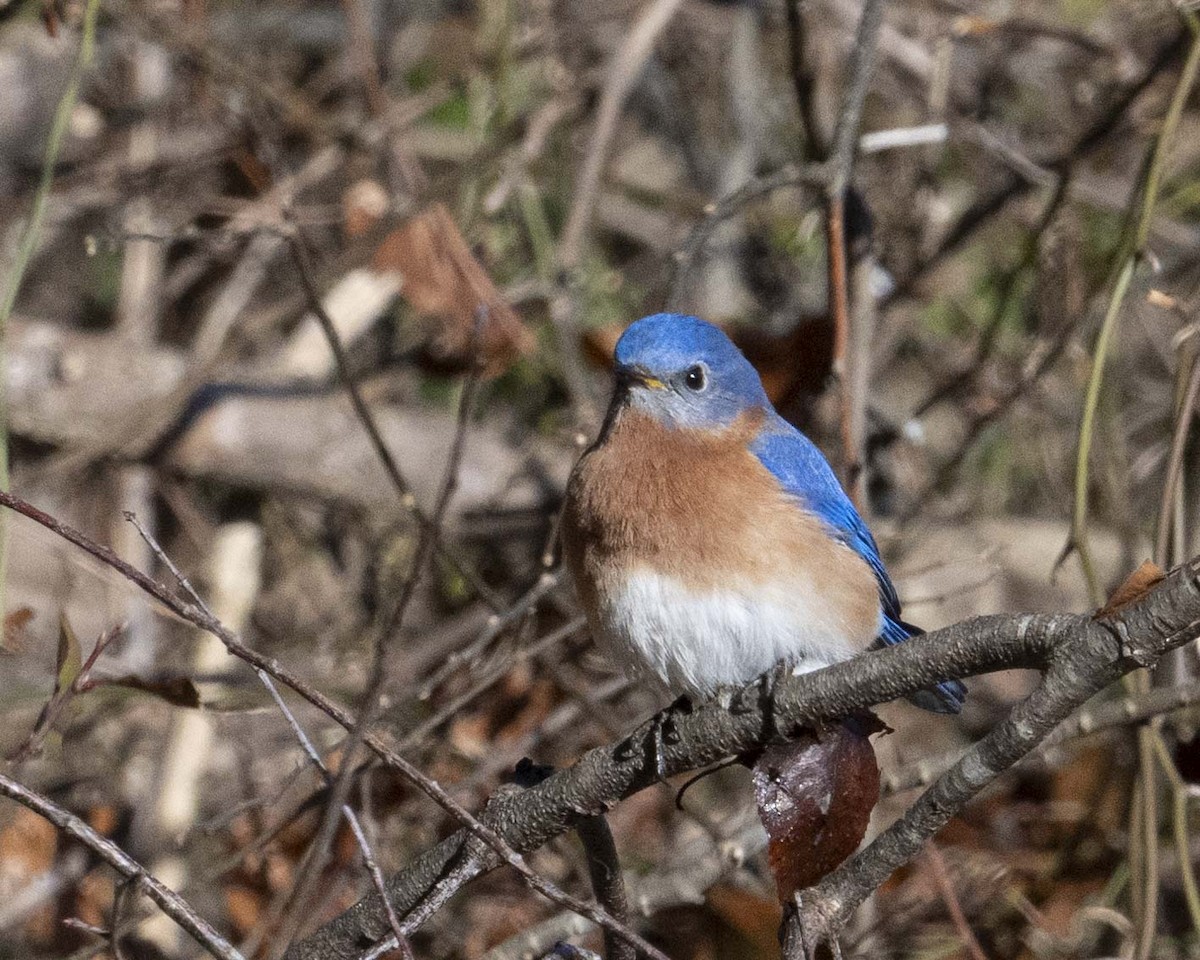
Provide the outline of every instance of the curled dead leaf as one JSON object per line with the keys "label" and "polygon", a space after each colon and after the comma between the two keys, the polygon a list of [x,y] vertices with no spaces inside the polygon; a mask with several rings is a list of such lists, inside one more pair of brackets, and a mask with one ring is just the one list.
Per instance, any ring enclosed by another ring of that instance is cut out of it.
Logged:
{"label": "curled dead leaf", "polygon": [[403,278],[402,297],[418,312],[433,321],[427,350],[436,365],[458,370],[470,365],[474,343],[477,311],[483,310],[481,335],[478,347],[486,375],[496,375],[508,367],[515,359],[533,349],[534,336],[508,304],[466,242],[447,207],[436,203],[387,236],[377,249],[371,266],[378,271],[398,271]]}
{"label": "curled dead leaf", "polygon": [[856,849],[864,835],[879,794],[879,772],[869,735],[874,729],[853,719],[815,731],[806,729],[790,742],[767,747],[752,766],[758,812],[769,838],[768,857],[782,904],[790,901],[794,892],[812,885],[836,867]]}

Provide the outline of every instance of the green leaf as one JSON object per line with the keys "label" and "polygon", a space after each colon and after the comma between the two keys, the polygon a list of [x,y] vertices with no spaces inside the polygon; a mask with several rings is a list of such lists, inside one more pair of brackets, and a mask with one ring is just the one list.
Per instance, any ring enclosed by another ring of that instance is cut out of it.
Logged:
{"label": "green leaf", "polygon": [[46,732],[37,751],[37,755],[50,764],[57,764],[63,762],[65,740],[62,732],[56,729],[51,729]]}
{"label": "green leaf", "polygon": [[59,636],[57,654],[55,694],[70,688],[82,670],[82,657],[79,641],[64,611],[59,618]]}
{"label": "green leaf", "polygon": [[263,689],[259,687],[227,685],[217,686],[213,684],[205,683],[204,709],[211,712],[233,714],[245,714],[271,711],[275,709],[274,703]]}
{"label": "green leaf", "polygon": [[106,677],[97,683],[98,686],[116,686],[148,693],[172,705],[187,708],[199,708],[201,704],[200,694],[193,682],[185,677],[170,677],[150,680],[132,675],[115,677]]}

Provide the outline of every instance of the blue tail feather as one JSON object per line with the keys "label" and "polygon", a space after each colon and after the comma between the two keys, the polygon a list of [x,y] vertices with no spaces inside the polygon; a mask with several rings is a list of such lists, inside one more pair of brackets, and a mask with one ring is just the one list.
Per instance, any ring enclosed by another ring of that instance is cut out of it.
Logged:
{"label": "blue tail feather", "polygon": [[[957,680],[948,680],[938,683],[935,687],[918,691],[908,698],[910,702],[921,708],[932,712],[944,714],[956,714],[960,712],[967,694],[964,684]],[[883,645],[891,646],[924,633],[922,629],[901,620],[895,620],[885,615],[883,628],[878,639]]]}

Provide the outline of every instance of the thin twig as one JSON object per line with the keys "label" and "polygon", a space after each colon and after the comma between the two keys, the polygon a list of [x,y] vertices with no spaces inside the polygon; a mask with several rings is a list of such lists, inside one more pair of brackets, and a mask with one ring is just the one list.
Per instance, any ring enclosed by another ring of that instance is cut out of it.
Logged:
{"label": "thin twig", "polygon": [[[391,453],[374,416],[364,397],[335,324],[324,306],[314,278],[314,269],[302,236],[298,232],[299,228],[294,225],[287,237],[291,258],[301,282],[308,308],[317,319],[333,354],[338,375],[350,400],[356,416],[398,496],[403,509],[415,519],[423,535],[431,529],[432,521],[418,503],[407,481]],[[495,610],[500,607],[490,588],[482,581],[472,567],[435,539],[439,551],[485,602]]]}
{"label": "thin twig", "polygon": [[[850,337],[849,328],[850,324],[846,238],[845,233],[845,195],[840,193],[828,198],[825,219],[827,254],[828,311],[834,327],[833,372],[840,379],[845,379],[846,355]],[[844,445],[848,443],[846,422],[848,418],[842,416],[844,453],[848,463],[855,462],[857,458],[852,458],[850,450]]]}
{"label": "thin twig", "polygon": [[884,0],[865,0],[848,68],[849,78],[831,143],[829,158],[830,176],[827,188],[829,198],[844,195],[851,182],[854,158],[863,108],[877,53],[879,34],[882,26]]}
{"label": "thin twig", "polygon": [[863,473],[865,431],[858,428],[864,424],[867,396],[865,374],[870,362],[869,356],[850,355],[851,350],[869,350],[870,337],[851,330],[854,322],[868,317],[862,310],[851,313],[846,220],[847,193],[851,183],[861,116],[876,55],[883,14],[883,0],[865,0],[849,65],[849,78],[830,147],[825,199],[825,216],[828,312],[834,329],[832,369],[840,384],[840,414],[843,472],[849,490],[860,509],[864,509],[866,479]]}
{"label": "thin twig", "polygon": [[1185,899],[1194,933],[1200,933],[1200,886],[1197,882],[1189,833],[1188,818],[1188,807],[1191,796],[1189,785],[1182,777],[1162,737],[1155,739],[1156,753],[1160,764],[1170,784],[1174,801],[1173,817],[1176,848]]}
{"label": "thin twig", "polygon": [[949,137],[949,127],[944,123],[931,123],[922,125],[874,131],[860,136],[858,148],[861,154],[869,154],[945,142]]}
{"label": "thin twig", "polygon": [[1070,180],[1069,173],[1059,178],[1052,194],[1039,216],[1038,222],[1024,242],[1024,249],[1018,262],[1008,270],[999,283],[999,292],[989,317],[980,334],[971,360],[960,369],[949,375],[923,400],[913,409],[912,418],[918,420],[939,404],[961,396],[976,383],[1000,340],[999,334],[1020,287],[1019,281],[1036,262],[1042,238],[1056,221],[1057,215],[1066,199]]}
{"label": "thin twig", "polygon": [[1190,428],[1197,413],[1197,403],[1200,398],[1200,359],[1194,359],[1181,404],[1176,413],[1176,420],[1164,482],[1156,534],[1156,553],[1164,559],[1167,553],[1177,491],[1181,480],[1183,462]]}
{"label": "thin twig", "polygon": [[138,887],[201,946],[212,955],[223,960],[246,960],[243,956],[194,910],[184,899],[164,885],[117,845],[99,834],[78,817],[39,794],[0,773],[0,793],[21,804],[49,821],[69,836],[85,845],[120,874]]}
{"label": "thin twig", "polygon": [[[1138,960],[1148,960],[1157,936],[1160,882],[1159,871],[1159,793],[1153,731],[1144,725],[1137,732],[1139,771],[1135,788],[1141,792],[1142,800],[1138,817],[1131,816],[1130,831],[1132,843],[1140,843],[1144,868],[1141,889],[1132,891],[1135,897],[1141,896],[1140,918],[1135,956]],[[1135,681],[1135,677],[1127,677],[1125,681]],[[1140,914],[1135,908],[1135,917]]]}
{"label": "thin twig", "polygon": [[305,244],[298,235],[293,234],[287,237],[290,254],[300,280],[309,308],[317,319],[333,353],[337,370],[357,417],[399,497],[403,508],[417,516],[423,515],[408,484],[386,444],[360,389],[335,324],[324,308],[313,277],[313,270]]}
{"label": "thin twig", "polygon": [[[280,693],[276,684],[264,670],[254,667],[255,675],[266,690],[283,716],[309,762],[327,784],[332,783],[333,777],[311,740]],[[126,512],[125,517],[135,528],[154,554],[168,569],[179,584],[205,614],[216,619],[210,607],[150,532],[132,512]],[[382,874],[356,813],[347,802],[340,807],[358,843],[365,866],[380,895],[384,896],[385,888]],[[386,912],[401,951],[410,960],[412,956],[411,949],[392,908],[385,898]]]}
{"label": "thin twig", "polygon": [[587,624],[583,617],[577,617],[526,646],[521,647],[512,658],[491,668],[468,688],[404,734],[398,745],[398,749],[406,749],[423,742],[441,726],[507,675],[515,665],[535,656],[561,642],[584,628]]}
{"label": "thin twig", "polygon": [[1050,340],[1033,351],[1032,363],[1028,364],[1003,395],[970,420],[954,452],[938,466],[935,477],[911,499],[909,507],[898,518],[907,522],[926,500],[930,493],[944,485],[965,461],[975,443],[987,426],[1000,420],[1019,402],[1029,394],[1030,388],[1036,384],[1055,366],[1070,344],[1080,323],[1086,318],[1082,312],[1063,324]]}
{"label": "thin twig", "polygon": [[121,943],[123,918],[132,905],[135,896],[138,891],[138,883],[132,879],[128,879],[119,886],[115,894],[110,916],[109,941],[115,960],[130,960]]}
{"label": "thin twig", "polygon": [[462,665],[476,662],[492,642],[511,626],[534,612],[541,600],[561,584],[561,573],[557,570],[548,570],[541,574],[535,584],[510,607],[501,613],[493,613],[475,638],[463,648],[453,651],[439,667],[424,682],[418,695],[421,700],[431,696],[434,690]]}
{"label": "thin twig", "polygon": [[803,159],[810,163],[819,163],[827,157],[828,149],[821,132],[816,109],[816,84],[809,58],[810,51],[801,0],[785,0],[789,37],[790,71],[798,108],[804,132]]}
{"label": "thin twig", "polygon": [[[5,759],[16,766],[40,752],[45,735],[53,729],[62,711],[75,696],[84,691],[96,662],[108,646],[124,634],[127,628],[126,624],[120,624],[103,632],[96,641],[91,651],[71,683],[63,689],[56,689],[40,715],[37,722],[25,741]],[[59,629],[70,629],[65,622]]]}
{"label": "thin twig", "polygon": [[[375,723],[382,708],[384,688],[387,680],[386,659],[390,639],[400,631],[413,598],[438,545],[441,527],[457,484],[474,397],[483,369],[479,355],[480,335],[486,316],[486,307],[480,306],[470,352],[473,359],[472,368],[461,392],[455,434],[432,516],[423,524],[411,568],[400,590],[396,604],[372,634],[372,662],[358,717],[343,745],[341,767],[330,788],[326,811],[311,846],[312,858],[308,871],[293,893],[292,910],[284,927],[285,935],[278,938],[277,957],[286,949],[292,931],[304,916],[310,895],[319,879],[340,819],[340,811],[347,806],[347,799],[355,781],[357,754],[367,730]],[[391,925],[393,937],[401,944],[406,943],[398,920]],[[335,336],[330,325],[326,335]]]}
{"label": "thin twig", "polygon": [[944,856],[936,843],[930,842],[925,849],[925,859],[929,863],[953,923],[968,953],[973,960],[988,960],[968,921],[954,887]]}
{"label": "thin twig", "polygon": [[[194,602],[183,600],[160,583],[128,564],[107,547],[98,544],[77,530],[7,491],[0,490],[0,505],[32,520],[58,536],[72,543],[118,573],[180,617],[221,640],[230,653],[290,688],[345,729],[351,730],[356,722],[355,717],[272,658],[263,655],[251,648],[236,634]],[[510,865],[539,893],[556,903],[579,912],[601,926],[634,941],[641,951],[658,960],[663,960],[664,955],[640,937],[617,922],[602,909],[580,901],[535,872],[497,830],[472,815],[437,782],[388,746],[379,734],[367,731],[363,740],[387,766],[396,771],[448,814],[470,835],[476,837],[492,850],[498,861]]]}

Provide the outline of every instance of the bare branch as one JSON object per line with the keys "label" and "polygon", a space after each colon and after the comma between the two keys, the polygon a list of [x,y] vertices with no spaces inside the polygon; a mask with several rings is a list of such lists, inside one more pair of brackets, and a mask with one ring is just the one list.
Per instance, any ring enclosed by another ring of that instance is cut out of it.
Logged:
{"label": "bare branch", "polygon": [[790,69],[800,117],[804,131],[804,159],[808,162],[818,162],[824,159],[828,152],[817,116],[815,79],[809,58],[811,51],[806,30],[802,0],[787,0],[786,5],[789,36]]}
{"label": "bare branch", "polygon": [[[337,371],[359,421],[400,500],[402,508],[411,514],[425,536],[430,536],[435,527],[434,521],[422,510],[387,445],[377,422],[363,396],[336,326],[323,304],[313,276],[313,268],[302,237],[298,232],[288,236],[289,249],[309,308],[316,318],[333,354]],[[484,601],[495,607],[495,601],[491,591],[472,568],[453,553],[435,536],[432,542]],[[462,454],[457,438],[451,453],[451,463]]]}
{"label": "bare branch", "polygon": [[85,845],[120,874],[140,889],[212,956],[227,960],[246,960],[243,956],[195,911],[188,903],[150,874],[121,848],[99,834],[78,817],[39,794],[0,773],[0,793],[19,803],[48,820],[68,835]]}
{"label": "bare branch", "polygon": [[[358,721],[352,714],[283,667],[273,658],[266,657],[246,645],[240,637],[198,605],[182,600],[170,590],[118,557],[110,548],[96,543],[82,533],[7,491],[0,490],[0,505],[21,514],[82,549],[120,574],[182,618],[219,638],[231,654],[286,685],[347,730],[352,730]],[[530,868],[519,851],[515,850],[496,829],[473,816],[438,783],[389,747],[377,732],[366,731],[362,740],[386,764],[416,787],[459,823],[471,838],[477,838],[490,849],[488,868],[502,862],[511,866],[537,891],[552,901],[576,911],[635,944],[641,952],[657,960],[665,960],[665,955],[613,918],[603,909],[583,902],[562,890]],[[368,943],[381,939],[383,930],[369,937]],[[467,880],[480,873],[481,869],[470,873]],[[499,859],[490,863],[491,853]]]}
{"label": "bare branch", "polygon": [[[615,842],[610,828],[603,813],[582,819],[577,827],[577,833],[584,847],[592,886],[597,899],[612,915],[623,923],[627,923],[628,909],[626,894]],[[609,930],[604,932],[605,960],[634,960],[635,953],[629,944],[613,936]]]}
{"label": "bare branch", "polygon": [[[902,820],[804,897],[805,928],[833,937],[857,905],[981,790],[1040,743],[1070,713],[1120,675],[1155,663],[1164,653],[1200,636],[1200,557],[1174,572],[1142,599],[1104,620],[1078,615],[983,616],[780,684],[770,710],[750,696],[752,705],[734,714],[714,703],[674,721],[675,737],[662,748],[666,775],[680,774],[763,745],[775,731],[840,717],[951,678],[1017,667],[1047,670],[1039,689],[929,789]],[[601,909],[581,902],[534,873],[521,856],[657,780],[654,764],[646,762],[645,748],[653,736],[654,721],[649,721],[623,743],[591,750],[573,767],[520,794],[494,797],[481,818],[473,817],[439,785],[369,732],[363,739],[389,767],[394,768],[465,827],[425,853],[387,883],[396,915],[404,916],[459,865],[458,885],[504,862],[515,867],[536,890],[631,940],[652,956],[662,955]],[[0,502],[87,550],[189,621],[220,637],[232,653],[270,673],[348,729],[356,722],[351,715],[271,660],[253,651],[224,626],[79,533],[8,492],[0,490]],[[288,951],[289,960],[352,957],[386,934],[385,910],[372,895]],[[461,859],[472,843],[487,847],[481,854]]]}
{"label": "bare branch", "polygon": [[876,56],[879,35],[883,20],[883,0],[865,0],[853,47],[849,68],[849,78],[833,136],[829,159],[830,177],[827,190],[831,198],[844,194],[850,183],[862,112]]}
{"label": "bare branch", "polygon": [[[854,906],[875,887],[858,878],[860,870],[875,886],[919,850],[923,841],[993,779],[1036,746],[1058,722],[1118,676],[1200,635],[1200,563],[1199,559],[1175,572],[1146,598],[1105,622],[1078,615],[993,616],[976,618],[818,672],[786,680],[778,687],[771,718],[753,704],[734,715],[713,704],[672,720],[676,736],[663,747],[662,758],[667,775],[683,773],[762,745],[771,737],[772,722],[785,728],[835,717],[900,697],[944,679],[1016,667],[1049,668],[1041,688],[987,738],[970,750],[914,807],[911,814],[853,861],[856,872],[833,874],[841,885],[833,893],[820,886],[805,905],[806,923],[825,918],[815,930],[835,933],[852,908],[833,911],[835,897],[857,896]],[[516,850],[529,851],[572,828],[582,818],[599,812],[656,781],[653,764],[647,764],[644,748],[653,734],[653,721],[640,726],[624,743],[589,750],[577,764],[516,797],[495,798],[483,816]],[[380,905],[368,897],[291,951],[288,960],[351,957],[355,940],[377,935],[382,917]],[[469,835],[462,831],[426,852],[388,882],[394,906],[402,915],[425,896],[459,860]],[[475,876],[501,862],[491,855],[476,868]]]}

